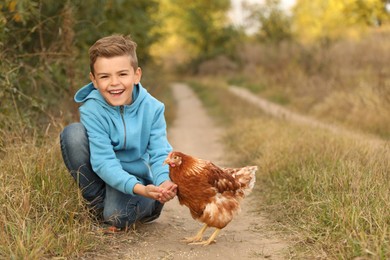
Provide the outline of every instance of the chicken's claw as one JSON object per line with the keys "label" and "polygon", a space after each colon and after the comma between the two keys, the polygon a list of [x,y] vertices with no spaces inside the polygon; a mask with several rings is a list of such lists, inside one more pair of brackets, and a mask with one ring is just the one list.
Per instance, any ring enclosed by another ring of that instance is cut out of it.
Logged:
{"label": "chicken's claw", "polygon": [[198,242],[203,241],[203,235],[208,226],[206,225],[208,224],[205,224],[194,237],[190,237],[186,238],[183,239],[182,242],[189,243]]}
{"label": "chicken's claw", "polygon": [[216,228],[216,229],[207,241],[203,241],[190,243],[192,245],[201,245],[206,246],[216,242],[215,239],[219,233],[220,231],[220,229]]}

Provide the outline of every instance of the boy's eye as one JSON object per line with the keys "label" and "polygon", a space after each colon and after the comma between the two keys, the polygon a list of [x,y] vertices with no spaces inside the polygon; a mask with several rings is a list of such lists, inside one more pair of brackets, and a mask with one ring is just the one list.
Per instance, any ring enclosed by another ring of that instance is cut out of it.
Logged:
{"label": "boy's eye", "polygon": [[126,73],[121,73],[120,76],[126,76],[128,74]]}
{"label": "boy's eye", "polygon": [[100,76],[100,79],[103,79],[109,77],[107,76]]}

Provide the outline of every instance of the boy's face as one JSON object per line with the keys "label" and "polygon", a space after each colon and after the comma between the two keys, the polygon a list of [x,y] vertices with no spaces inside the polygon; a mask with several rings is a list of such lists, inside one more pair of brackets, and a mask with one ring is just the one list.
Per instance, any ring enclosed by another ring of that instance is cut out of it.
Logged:
{"label": "boy's face", "polygon": [[98,57],[94,65],[94,74],[90,73],[90,78],[96,88],[110,105],[114,106],[129,105],[132,101],[132,92],[135,84],[139,84],[142,73],[140,67],[135,70],[131,65],[129,56],[124,55],[108,58]]}

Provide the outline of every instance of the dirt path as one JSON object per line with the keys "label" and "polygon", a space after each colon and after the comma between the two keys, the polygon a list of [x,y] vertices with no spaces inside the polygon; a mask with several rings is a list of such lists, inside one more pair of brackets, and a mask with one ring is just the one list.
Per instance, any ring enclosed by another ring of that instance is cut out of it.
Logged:
{"label": "dirt path", "polygon": [[[177,199],[167,203],[160,218],[154,223],[147,225],[137,226],[133,234],[117,238],[124,240],[119,244],[126,244],[118,247],[118,253],[108,258],[115,259],[243,259],[284,259],[283,254],[288,246],[275,232],[271,231],[270,224],[259,212],[255,212],[251,202],[254,198],[250,196],[242,204],[242,212],[223,230],[217,238],[217,243],[206,247],[185,244],[179,241],[184,237],[194,235],[202,225],[191,218],[188,208],[179,205]],[[219,140],[222,130],[216,127],[206,113],[201,103],[190,88],[183,84],[173,84],[172,89],[177,103],[177,117],[173,127],[169,129],[169,139],[175,150],[182,151],[198,157],[210,160],[222,166],[229,166],[223,159],[223,148]],[[210,230],[205,233],[207,237],[214,230]]]}

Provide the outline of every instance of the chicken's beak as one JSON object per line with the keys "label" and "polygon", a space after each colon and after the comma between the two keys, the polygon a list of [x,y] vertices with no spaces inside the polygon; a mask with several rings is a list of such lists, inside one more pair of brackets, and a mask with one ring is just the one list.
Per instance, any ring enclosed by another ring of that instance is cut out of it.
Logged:
{"label": "chicken's beak", "polygon": [[168,164],[169,165],[171,157],[172,152],[170,152],[167,157],[163,163],[163,165]]}
{"label": "chicken's beak", "polygon": [[169,156],[163,163],[163,165],[169,164],[170,158],[169,160]]}

